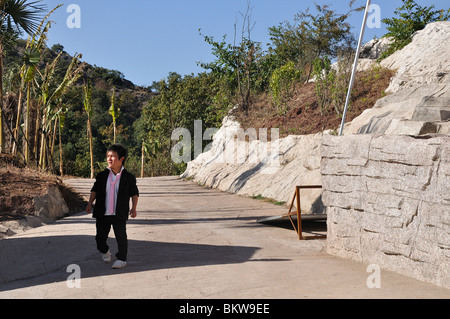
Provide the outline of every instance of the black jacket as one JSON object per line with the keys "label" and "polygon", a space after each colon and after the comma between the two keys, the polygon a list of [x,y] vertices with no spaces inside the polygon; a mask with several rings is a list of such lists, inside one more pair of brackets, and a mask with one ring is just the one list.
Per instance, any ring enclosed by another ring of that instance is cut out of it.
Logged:
{"label": "black jacket", "polygon": [[[123,169],[120,179],[116,207],[116,217],[121,220],[128,220],[130,208],[130,198],[136,195],[139,196],[139,192],[137,186],[135,176],[127,171],[126,169]],[[108,177],[110,172],[109,168],[97,174],[95,182],[91,190],[96,193],[95,205],[93,211],[93,217],[98,218],[104,216],[106,211],[106,207],[105,203],[106,197],[106,188]]]}

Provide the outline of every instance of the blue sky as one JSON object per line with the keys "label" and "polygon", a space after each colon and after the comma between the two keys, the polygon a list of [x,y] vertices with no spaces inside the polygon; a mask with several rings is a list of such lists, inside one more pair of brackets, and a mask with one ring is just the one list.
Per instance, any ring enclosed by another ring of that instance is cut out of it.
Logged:
{"label": "blue sky", "polygon": [[[238,12],[245,12],[248,0],[130,0],[126,1],[110,0],[43,0],[49,10],[60,4],[64,5],[52,14],[51,19],[54,23],[49,33],[48,47],[58,43],[63,45],[66,51],[72,55],[78,52],[83,54],[83,60],[91,64],[122,72],[127,79],[138,85],[147,86],[166,77],[171,71],[184,75],[204,71],[197,65],[197,61],[208,62],[213,60],[210,47],[199,34],[199,29],[206,35],[212,36],[219,40],[226,34],[229,42],[233,41],[234,23],[243,21]],[[340,13],[347,12],[349,1],[313,0],[252,0],[252,21],[256,23],[251,35],[253,40],[265,43],[269,42],[268,28],[284,21],[293,21],[295,14],[309,7],[313,9],[315,4],[330,4],[332,9]],[[403,4],[400,0],[372,0],[372,4],[377,4],[380,9],[381,18],[392,17],[395,9]],[[79,5],[80,13],[80,28],[70,28],[67,23],[75,12],[67,10],[71,4]],[[380,37],[386,33],[385,26],[381,23],[381,27],[366,28],[364,39],[368,41],[374,37]],[[440,9],[449,7],[448,0],[415,0],[422,6],[434,5]],[[353,13],[350,21],[354,28],[354,32],[358,37],[361,26],[363,12]],[[356,0],[354,7],[365,5],[367,0]]]}

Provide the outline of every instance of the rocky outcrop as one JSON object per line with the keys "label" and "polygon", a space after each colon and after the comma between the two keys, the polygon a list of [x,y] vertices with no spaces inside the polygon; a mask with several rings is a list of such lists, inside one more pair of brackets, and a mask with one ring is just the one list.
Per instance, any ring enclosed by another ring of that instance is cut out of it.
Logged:
{"label": "rocky outcrop", "polygon": [[392,38],[390,38],[384,37],[379,39],[377,38],[373,39],[362,45],[359,57],[361,59],[366,59],[375,60],[381,57],[382,53],[384,53],[389,47],[389,46],[392,42]]}
{"label": "rocky outcrop", "polygon": [[416,33],[411,43],[401,50],[396,52],[381,62],[381,66],[397,71],[386,91],[387,96],[377,101],[374,107],[365,111],[351,122],[346,124],[343,134],[395,134],[418,135],[433,133],[450,134],[450,22],[438,22],[427,25],[423,30]]}
{"label": "rocky outcrop", "polygon": [[327,209],[327,253],[364,262],[377,264],[383,268],[391,270],[445,287],[450,289],[450,136],[430,136],[421,137],[382,135],[350,135],[346,136],[324,136],[321,151],[322,157],[321,166],[323,189],[323,202]]}
{"label": "rocky outcrop", "polygon": [[365,111],[359,116],[345,126],[344,134],[375,134],[420,135],[432,133],[450,134],[450,104],[448,104],[450,96],[449,84],[444,84],[426,85],[403,89],[399,92],[387,96],[377,101],[374,107]]}
{"label": "rocky outcrop", "polygon": [[[12,219],[0,222],[0,239],[7,236],[12,236],[18,233],[25,231],[30,228],[37,227],[47,223],[52,222],[65,216],[69,213],[69,209],[58,185],[56,185],[48,188],[48,189],[44,195],[32,198],[31,204],[34,208],[30,209],[30,213],[16,219]],[[19,198],[18,205],[24,205],[24,197]]]}
{"label": "rocky outcrop", "polygon": [[397,70],[396,76],[392,80],[387,92],[394,93],[406,88],[410,88],[432,84],[444,83],[448,85],[450,78],[450,21],[430,23],[423,30],[416,32],[411,43],[382,61],[381,65],[390,69]]}
{"label": "rocky outcrop", "polygon": [[36,197],[33,199],[35,210],[35,215],[39,217],[43,217],[50,220],[55,220],[61,218],[65,216],[69,213],[69,209],[66,203],[58,186],[53,186],[48,189],[47,193],[42,196]]}
{"label": "rocky outcrop", "polygon": [[[267,136],[260,131],[258,138],[248,130],[244,131],[232,117],[226,117],[221,128],[214,136],[211,149],[207,152],[201,154],[193,161],[189,162],[186,170],[180,177],[185,178],[190,178],[203,185],[245,196],[261,196],[284,202],[290,202],[294,193],[296,185],[320,185],[320,144],[323,133],[318,134],[298,136],[293,135],[279,139],[275,136]],[[321,190],[309,190],[302,193],[301,206],[304,213],[324,213],[320,198]]]}
{"label": "rocky outcrop", "polygon": [[[381,56],[388,48],[393,39],[384,37],[379,39],[375,38],[366,43],[362,45],[360,54],[358,62],[357,71],[365,71],[375,67],[379,66],[378,60]],[[337,62],[333,63],[333,67],[337,68]]]}

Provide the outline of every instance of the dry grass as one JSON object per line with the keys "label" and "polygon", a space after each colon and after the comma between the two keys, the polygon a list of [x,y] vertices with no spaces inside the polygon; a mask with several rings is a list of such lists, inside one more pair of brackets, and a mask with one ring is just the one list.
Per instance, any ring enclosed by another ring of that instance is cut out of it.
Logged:
{"label": "dry grass", "polygon": [[[280,137],[285,137],[288,135],[298,135],[318,133],[329,129],[338,130],[341,123],[341,119],[334,110],[330,109],[322,115],[320,112],[316,95],[314,82],[296,86],[294,93],[287,103],[286,108],[286,113],[280,114],[273,102],[270,94],[264,94],[254,97],[247,113],[237,110],[234,114],[244,129],[253,128],[278,128]],[[352,92],[352,98],[349,109],[347,113],[346,122],[349,122],[359,115],[366,109],[373,107],[377,100],[386,95],[385,90],[389,85],[390,80],[394,73],[393,71],[385,69],[372,69],[357,74]]]}

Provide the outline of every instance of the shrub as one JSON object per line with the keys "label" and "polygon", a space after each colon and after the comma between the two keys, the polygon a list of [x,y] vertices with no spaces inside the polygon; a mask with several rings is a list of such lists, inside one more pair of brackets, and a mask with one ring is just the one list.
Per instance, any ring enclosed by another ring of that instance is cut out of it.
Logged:
{"label": "shrub", "polygon": [[300,70],[296,69],[294,62],[290,61],[284,65],[274,70],[271,78],[270,87],[272,97],[277,107],[279,113],[286,111],[286,103],[288,99],[292,96],[295,86],[296,82],[299,81],[302,73]]}
{"label": "shrub", "polygon": [[323,58],[315,58],[313,65],[313,70],[312,74],[315,81],[315,89],[318,100],[318,103],[321,115],[325,114],[332,101],[332,87],[336,77],[336,71],[332,69],[331,64],[331,60],[327,57]]}
{"label": "shrub", "polygon": [[442,9],[440,10],[434,10],[435,6],[422,7],[413,0],[402,0],[404,4],[393,12],[399,17],[387,18],[382,20],[383,23],[387,24],[387,29],[389,32],[384,36],[393,38],[393,41],[387,51],[382,54],[381,59],[385,58],[398,50],[403,48],[412,41],[412,37],[415,32],[423,29],[429,23],[439,21],[446,21],[450,19],[450,8],[446,11]]}

